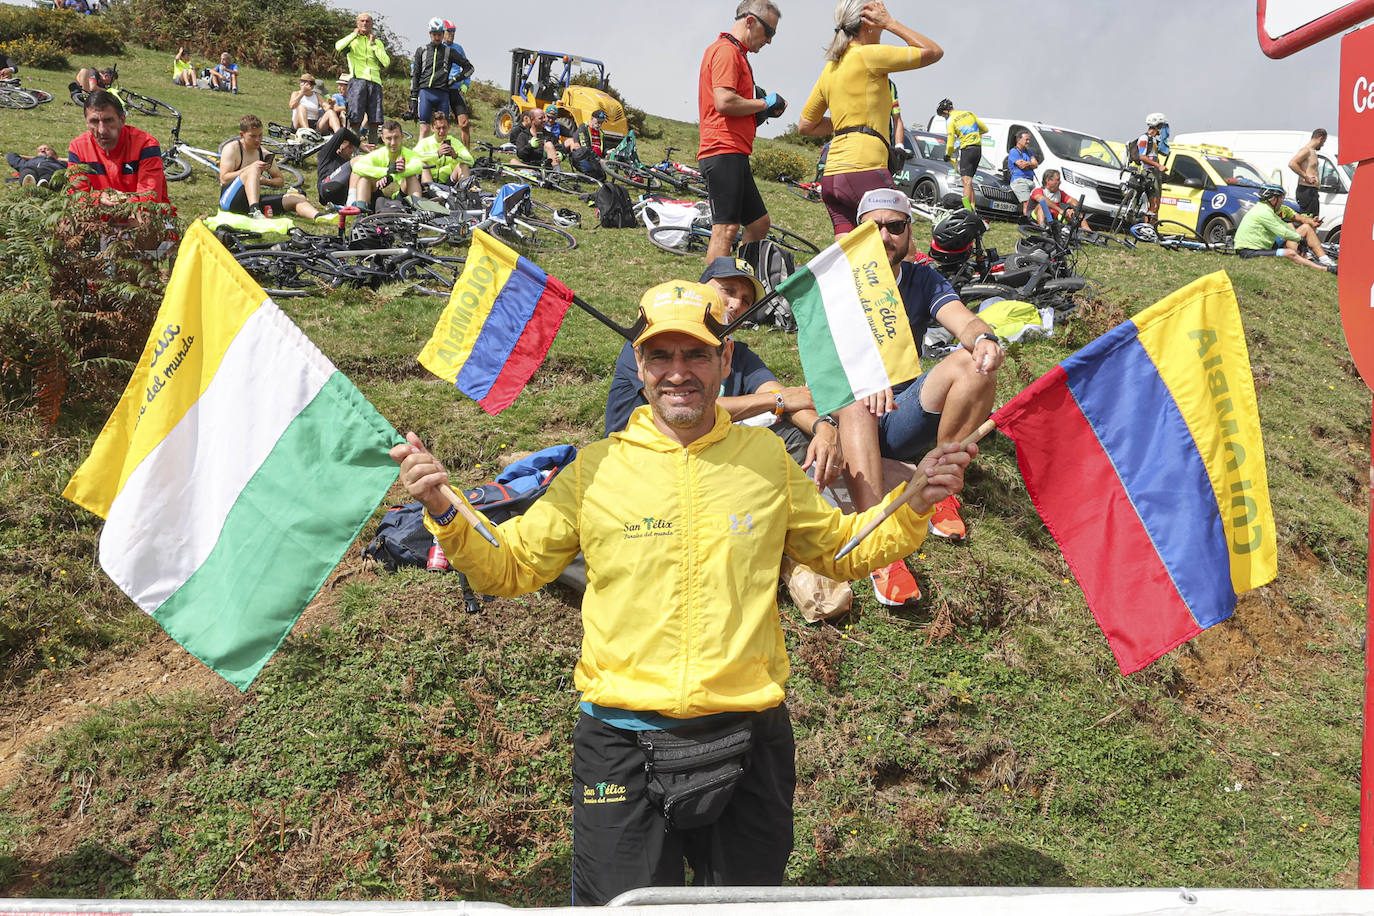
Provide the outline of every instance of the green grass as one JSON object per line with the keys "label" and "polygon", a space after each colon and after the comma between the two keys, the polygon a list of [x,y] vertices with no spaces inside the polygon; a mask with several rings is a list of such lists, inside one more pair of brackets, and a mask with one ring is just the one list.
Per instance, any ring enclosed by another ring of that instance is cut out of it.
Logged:
{"label": "green grass", "polygon": [[[1100,283],[1101,298],[1052,339],[1016,347],[999,379],[999,403],[1093,337],[1200,275],[1225,268],[1235,282],[1251,350],[1280,546],[1279,578],[1243,598],[1235,616],[1133,677],[1122,678],[1067,569],[1026,496],[1009,442],[994,436],[969,476],[969,544],[929,543],[915,564],[927,597],[917,608],[888,612],[859,587],[862,613],[845,628],[807,626],[784,604],[798,747],[797,843],[787,877],[794,883],[1289,886],[1354,885],[1370,397],[1343,347],[1333,279],[1281,264],[1143,247],[1135,252],[1085,250],[1080,270]],[[0,890],[51,896],[362,898],[458,897],[550,906],[567,900],[570,836],[567,784],[579,631],[576,596],[555,587],[467,615],[453,577],[360,571],[350,559],[248,694],[134,681],[133,700],[103,700],[48,739],[0,794]],[[10,410],[0,425],[0,617],[1,708],[43,708],[92,667],[132,657],[152,640],[152,628],[94,564],[98,521],[57,495],[102,425],[104,407],[67,411],[54,433]],[[543,369],[511,409],[492,419],[415,364],[440,304],[387,291],[284,302],[285,309],[399,429],[417,429],[464,482],[492,477],[503,453],[596,438],[618,338],[587,316],[570,313]],[[702,267],[658,251],[639,232],[595,229],[588,211],[576,251],[539,258],[542,265],[611,316],[628,323],[643,288]],[[180,105],[191,143],[213,146],[247,112],[281,120],[291,77],[245,70],[240,97],[172,88],[161,55],[137,50],[118,62],[126,86]],[[44,139],[61,147],[80,126],[78,110],[58,102],[30,112],[0,112],[0,146],[23,150]],[[762,189],[776,220],[820,242],[830,235],[824,211],[777,188]],[[758,331],[742,335],[783,378],[801,379],[794,336]],[[185,217],[213,208],[215,185],[207,173],[171,189]],[[645,160],[669,145],[693,149],[694,126],[654,118]],[[69,76],[37,72],[27,78],[57,93]],[[988,241],[1010,251],[1016,233],[998,224]],[[488,136],[492,107],[481,105],[473,137]]]}

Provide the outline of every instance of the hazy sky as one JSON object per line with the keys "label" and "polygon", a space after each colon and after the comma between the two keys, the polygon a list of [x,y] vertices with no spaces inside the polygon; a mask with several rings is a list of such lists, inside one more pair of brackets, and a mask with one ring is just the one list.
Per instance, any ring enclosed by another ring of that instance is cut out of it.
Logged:
{"label": "hazy sky", "polygon": [[[1145,4],[1115,0],[961,0],[919,3],[889,0],[893,16],[944,46],[945,59],[929,68],[895,75],[908,124],[923,123],[943,95],[982,116],[1032,119],[1123,140],[1140,134],[1146,113],[1160,110],[1169,117],[1174,134],[1207,129],[1336,129],[1339,36],[1278,62],[1263,56],[1256,37],[1256,0],[1154,0]],[[459,25],[458,38],[483,78],[508,86],[512,46],[575,53],[605,61],[612,81],[630,103],[657,114],[695,122],[698,67],[704,47],[732,22],[735,0],[530,0],[436,4],[419,0],[391,0],[379,10],[386,24],[405,39],[407,55],[427,40],[426,24],[431,15],[451,18]],[[790,107],[769,134],[794,121],[822,65],[822,51],[833,30],[833,0],[776,0],[783,14],[775,41],[751,58],[758,83],[788,99]],[[340,8],[361,9],[360,5],[329,0]]]}

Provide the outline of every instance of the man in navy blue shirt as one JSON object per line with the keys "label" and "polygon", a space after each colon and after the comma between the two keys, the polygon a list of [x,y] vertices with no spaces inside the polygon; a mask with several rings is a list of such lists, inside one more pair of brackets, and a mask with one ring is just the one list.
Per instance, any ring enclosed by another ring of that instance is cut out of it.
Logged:
{"label": "man in navy blue shirt", "polygon": [[[732,354],[730,371],[723,381],[717,402],[730,414],[732,421],[758,425],[767,424],[784,440],[790,453],[806,469],[815,468],[813,476],[822,488],[838,478],[844,466],[837,421],[830,417],[822,418],[815,411],[808,387],[784,387],[758,356],[742,341],[728,341]],[[764,292],[749,263],[732,257],[714,258],[700,279],[716,288],[724,301],[724,314],[716,317],[725,324],[749,308]],[[617,360],[606,405],[604,436],[624,429],[634,409],[647,403],[631,345],[627,341]]]}
{"label": "man in navy blue shirt", "polygon": [[[897,282],[914,339],[920,341],[929,326],[936,322],[951,332],[963,346],[912,380],[854,403],[838,412],[850,494],[858,512],[878,504],[883,494],[881,462],[884,457],[913,462],[935,442],[961,442],[989,416],[995,394],[996,372],[1006,357],[991,327],[966,307],[946,279],[930,265],[905,261],[911,243],[911,207],[906,195],[893,189],[875,189],[866,193],[858,206],[858,220],[876,222]],[[875,595],[880,602],[895,606],[920,597],[919,587],[903,561],[872,573]],[[931,533],[960,540],[967,533],[953,496],[939,505],[931,521]]]}

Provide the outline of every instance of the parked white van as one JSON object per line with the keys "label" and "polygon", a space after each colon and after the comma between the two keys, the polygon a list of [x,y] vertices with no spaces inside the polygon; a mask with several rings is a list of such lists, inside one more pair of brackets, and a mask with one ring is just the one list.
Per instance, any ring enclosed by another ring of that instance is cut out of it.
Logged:
{"label": "parked white van", "polygon": [[[1288,197],[1296,196],[1297,174],[1287,167],[1292,158],[1311,138],[1311,131],[1279,130],[1242,130],[1238,131],[1212,131],[1181,134],[1172,138],[1175,142],[1195,144],[1212,144],[1228,148],[1232,156],[1250,163],[1269,180],[1282,184]],[[1320,216],[1323,224],[1317,230],[1320,240],[1338,242],[1355,164],[1341,165],[1337,163],[1338,137],[1331,133],[1322,148],[1317,151],[1319,167]]]}
{"label": "parked white van", "polygon": [[1022,129],[1031,132],[1030,147],[1040,163],[1036,170],[1038,178],[1047,169],[1057,169],[1061,174],[1061,188],[1080,200],[1088,211],[1106,214],[1113,213],[1122,200],[1122,163],[1107,141],[1093,134],[1053,126],[1034,121],[999,118],[983,118],[990,131],[983,138],[985,154],[1000,168],[1004,166],[1008,151],[1015,143],[1016,136]]}

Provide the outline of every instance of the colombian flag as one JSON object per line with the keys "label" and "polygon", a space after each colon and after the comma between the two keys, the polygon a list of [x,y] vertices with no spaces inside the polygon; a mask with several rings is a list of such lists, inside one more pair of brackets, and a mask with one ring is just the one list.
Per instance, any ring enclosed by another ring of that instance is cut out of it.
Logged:
{"label": "colombian flag", "polygon": [[454,286],[449,303],[441,315],[432,336],[417,359],[430,372],[454,384],[492,416],[509,406],[541,365],[571,303],[573,291],[491,235],[479,230],[474,235],[462,274]]}
{"label": "colombian flag", "polygon": [[1227,274],[1219,272],[1195,281],[1094,341],[1040,378],[992,416],[998,427],[1015,441],[1019,465],[1032,501],[1066,558],[1125,675],[1138,670],[1233,613],[1238,593],[1267,583],[1276,575],[1276,547],[1257,404],[1238,306]]}
{"label": "colombian flag", "polygon": [[346,551],[398,475],[388,451],[402,437],[265,294],[199,220],[184,237],[155,325],[126,390],[63,496],[106,519],[99,541],[99,563],[117,586],[185,648],[238,688],[246,690]]}

